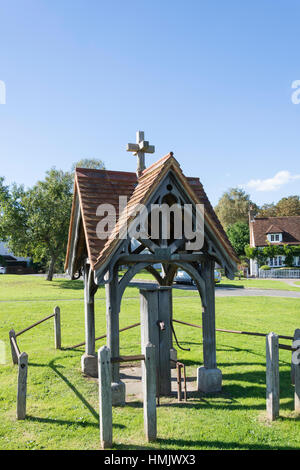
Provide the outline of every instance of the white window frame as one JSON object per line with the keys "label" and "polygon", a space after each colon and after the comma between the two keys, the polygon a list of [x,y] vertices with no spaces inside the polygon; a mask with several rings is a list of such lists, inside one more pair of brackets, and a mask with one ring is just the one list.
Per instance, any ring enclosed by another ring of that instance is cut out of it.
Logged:
{"label": "white window frame", "polygon": [[268,239],[271,243],[275,243],[282,242],[282,233],[270,233],[272,234],[268,234]]}

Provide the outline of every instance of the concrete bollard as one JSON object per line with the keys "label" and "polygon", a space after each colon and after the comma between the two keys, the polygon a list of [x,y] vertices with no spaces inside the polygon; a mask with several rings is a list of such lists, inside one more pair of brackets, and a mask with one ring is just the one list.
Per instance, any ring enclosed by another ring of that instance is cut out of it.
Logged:
{"label": "concrete bollard", "polygon": [[103,449],[110,448],[112,447],[112,404],[111,381],[111,362],[110,364],[111,357],[109,348],[106,347],[108,346],[104,346],[98,350],[98,366],[99,388],[99,415],[100,435],[101,445]]}
{"label": "concrete bollard", "polygon": [[24,352],[19,356],[18,361],[19,368],[18,375],[18,380],[17,403],[17,420],[21,420],[25,419],[26,415],[26,406],[27,384],[28,358],[28,355]]}
{"label": "concrete bollard", "polygon": [[60,313],[60,309],[57,305],[54,310],[54,315],[55,313],[54,320],[54,325],[55,343],[55,348],[57,349],[61,349],[61,324]]}
{"label": "concrete bollard", "polygon": [[280,396],[279,395],[279,356],[278,335],[272,332],[266,338],[266,401],[267,417],[272,421],[279,417]]}
{"label": "concrete bollard", "polygon": [[146,438],[148,442],[155,441],[157,436],[157,427],[156,404],[156,363],[155,346],[150,343],[148,343],[145,347],[143,352],[146,360],[142,361],[142,379],[143,391],[144,413],[144,427]]}

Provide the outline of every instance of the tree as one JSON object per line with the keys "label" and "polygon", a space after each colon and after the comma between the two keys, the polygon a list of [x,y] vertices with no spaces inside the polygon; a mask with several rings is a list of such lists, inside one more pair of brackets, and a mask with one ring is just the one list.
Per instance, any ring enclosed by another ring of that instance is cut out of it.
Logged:
{"label": "tree", "polygon": [[277,204],[272,203],[270,204],[265,204],[258,210],[257,217],[271,217],[294,216],[300,216],[300,197],[295,195],[295,196],[284,197],[280,200],[279,200]]}
{"label": "tree", "polygon": [[223,194],[215,208],[215,211],[220,221],[226,230],[229,226],[239,222],[248,223],[248,218],[249,206],[251,205],[257,209],[257,206],[250,200],[250,196],[243,190],[239,188],[231,188]]}
{"label": "tree", "polygon": [[258,217],[275,217],[276,215],[276,206],[274,203],[266,204],[268,203],[264,204],[259,208],[257,215],[256,213],[257,218]]}
{"label": "tree", "polygon": [[243,256],[245,252],[245,246],[249,244],[249,227],[248,223],[242,222],[236,222],[236,223],[229,226],[226,232],[229,239],[238,256]]}
{"label": "tree", "polygon": [[99,169],[105,169],[105,165],[103,161],[99,159],[92,159],[84,158],[86,159],[82,159],[72,165],[72,172],[74,172],[76,168],[80,168]]}
{"label": "tree", "polygon": [[69,220],[72,201],[72,175],[55,169],[47,171],[45,181],[40,181],[30,189],[25,191],[23,186],[13,185],[8,197],[1,199],[0,239],[7,241],[10,249],[18,256],[32,257],[36,263],[48,259],[49,265],[47,280],[52,281],[55,266],[57,262],[62,260],[65,255],[68,235]]}
{"label": "tree", "polygon": [[276,208],[276,216],[300,216],[300,197],[295,195],[295,196],[284,197],[277,203]]}

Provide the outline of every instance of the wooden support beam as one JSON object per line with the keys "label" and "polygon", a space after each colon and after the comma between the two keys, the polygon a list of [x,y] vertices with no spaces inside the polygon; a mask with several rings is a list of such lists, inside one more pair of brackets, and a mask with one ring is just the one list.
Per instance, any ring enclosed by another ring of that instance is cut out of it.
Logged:
{"label": "wooden support beam", "polygon": [[57,349],[61,349],[61,324],[60,309],[57,305],[54,310],[54,324],[55,344],[55,348]]}
{"label": "wooden support beam", "polygon": [[18,364],[19,368],[18,373],[18,380],[17,403],[17,420],[21,420],[25,419],[26,415],[26,408],[27,386],[27,382],[28,360],[28,355],[24,352],[18,356]]}
{"label": "wooden support beam", "polygon": [[152,264],[161,263],[166,262],[164,263],[189,262],[196,262],[200,263],[203,257],[203,253],[193,253],[191,254],[187,253],[177,254],[179,253],[170,254],[170,252],[166,250],[161,249],[159,253],[156,252],[152,254],[139,254],[121,255],[118,260],[118,265],[129,264],[133,264],[139,262],[147,263]]}
{"label": "wooden support beam", "polygon": [[266,401],[267,417],[272,421],[279,417],[280,398],[279,391],[279,354],[278,339],[278,335],[272,332],[266,338]]}
{"label": "wooden support beam", "polygon": [[17,344],[15,331],[13,329],[9,331],[9,335],[11,351],[13,364],[18,364],[18,357],[20,354],[20,352]]}
{"label": "wooden support beam", "polygon": [[157,426],[156,403],[156,363],[155,346],[149,343],[144,347],[145,359],[142,363],[142,376],[144,411],[144,426],[146,438],[148,442],[155,441],[157,437]]}
{"label": "wooden support beam", "polygon": [[104,449],[112,447],[112,403],[111,380],[110,349],[104,346],[98,350],[98,366],[99,388],[99,417],[100,433],[101,447]]}

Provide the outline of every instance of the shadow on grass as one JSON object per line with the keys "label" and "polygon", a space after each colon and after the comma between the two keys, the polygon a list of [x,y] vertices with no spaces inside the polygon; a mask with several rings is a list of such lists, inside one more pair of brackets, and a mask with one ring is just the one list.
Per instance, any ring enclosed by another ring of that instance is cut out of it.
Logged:
{"label": "shadow on grass", "polygon": [[233,290],[238,289],[243,289],[245,288],[244,285],[235,285],[223,283],[221,284],[217,284],[216,287],[215,285],[216,289],[220,289],[224,288]]}
{"label": "shadow on grass", "polygon": [[230,449],[243,450],[299,450],[299,447],[289,446],[268,445],[259,443],[252,444],[232,441],[228,442],[220,441],[195,440],[173,439],[168,439],[158,438],[156,443],[150,444],[146,446],[138,446],[127,444],[116,444],[112,447],[119,450],[147,450],[151,449],[156,450],[162,449],[167,450],[176,450],[180,449],[184,451],[195,449],[230,450]]}
{"label": "shadow on grass", "polygon": [[[86,428],[91,427],[95,428],[99,428],[99,424],[97,423],[88,422],[82,421],[83,422],[78,421],[74,421],[58,419],[44,418],[28,415],[26,415],[26,420],[34,422],[50,424],[56,424],[60,425],[73,426],[73,425],[82,427]],[[125,426],[114,423],[113,422],[113,427],[116,428],[121,429],[125,428]]]}
{"label": "shadow on grass", "polygon": [[57,280],[53,279],[51,286],[57,288],[61,289],[76,290],[82,290],[83,292],[83,281],[81,280]]}
{"label": "shadow on grass", "polygon": [[66,384],[74,393],[86,407],[98,422],[99,418],[99,414],[96,411],[88,402],[85,398],[77,389],[58,369],[62,367],[60,366],[53,365],[56,359],[54,359],[49,362],[49,366]]}
{"label": "shadow on grass", "polygon": [[[66,425],[76,425],[86,427],[91,426],[95,427],[99,427],[99,415],[93,407],[79,391],[68,379],[59,369],[64,369],[64,366],[54,364],[57,359],[52,359],[48,364],[44,364],[30,363],[30,367],[48,367],[53,370],[53,371],[72,391],[76,396],[84,405],[89,411],[96,420],[97,422],[95,423],[75,421],[71,421],[58,419],[44,418],[36,417],[28,415],[26,419],[33,421],[44,423],[48,423]],[[120,425],[116,423],[113,423],[113,426],[120,429],[125,427],[124,425]]]}

